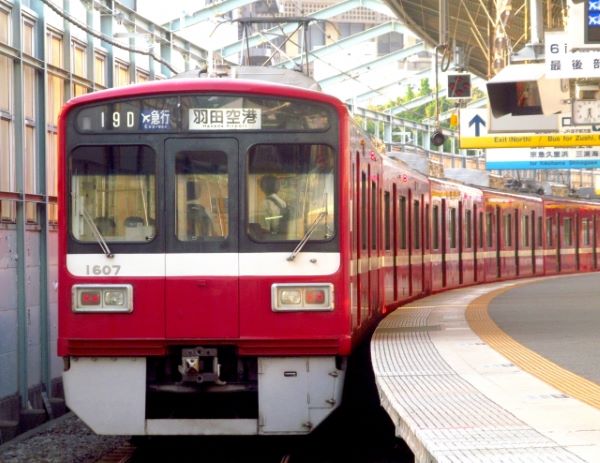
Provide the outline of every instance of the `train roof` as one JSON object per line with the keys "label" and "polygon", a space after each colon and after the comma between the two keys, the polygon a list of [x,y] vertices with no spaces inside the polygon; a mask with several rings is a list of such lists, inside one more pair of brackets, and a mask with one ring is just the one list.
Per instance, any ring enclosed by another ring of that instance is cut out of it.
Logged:
{"label": "train roof", "polygon": [[188,78],[183,77],[149,82],[102,90],[73,98],[68,101],[63,108],[64,113],[76,106],[113,99],[131,97],[132,98],[158,94],[205,93],[213,92],[238,94],[240,93],[260,95],[273,95],[291,98],[307,99],[333,105],[340,111],[347,111],[346,105],[337,98],[331,95],[315,90],[293,85],[277,82],[247,78],[216,77],[206,78],[202,77]]}

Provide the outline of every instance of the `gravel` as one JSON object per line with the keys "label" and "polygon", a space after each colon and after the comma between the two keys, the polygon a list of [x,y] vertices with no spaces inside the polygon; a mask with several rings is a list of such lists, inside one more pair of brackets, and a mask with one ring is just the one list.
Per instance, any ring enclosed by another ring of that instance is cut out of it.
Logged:
{"label": "gravel", "polygon": [[71,412],[61,417],[29,431],[0,446],[0,463],[90,463],[95,461],[107,452],[126,443],[128,438],[120,436],[98,436]]}

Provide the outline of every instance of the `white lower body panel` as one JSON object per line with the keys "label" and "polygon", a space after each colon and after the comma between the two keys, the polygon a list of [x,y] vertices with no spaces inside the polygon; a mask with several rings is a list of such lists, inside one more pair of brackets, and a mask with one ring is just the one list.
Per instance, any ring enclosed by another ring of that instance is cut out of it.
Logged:
{"label": "white lower body panel", "polygon": [[85,358],[71,358],[70,369],[62,374],[67,406],[98,434],[113,435],[232,435],[307,434],[326,418],[341,402],[345,371],[336,369],[335,357],[266,357],[258,359],[259,378],[258,385],[259,410],[257,419],[146,419],[146,358]]}

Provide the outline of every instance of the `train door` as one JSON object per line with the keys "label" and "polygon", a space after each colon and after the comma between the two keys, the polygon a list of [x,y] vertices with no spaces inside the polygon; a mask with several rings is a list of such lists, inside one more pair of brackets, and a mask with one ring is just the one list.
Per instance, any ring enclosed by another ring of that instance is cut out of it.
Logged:
{"label": "train door", "polygon": [[441,227],[442,261],[442,286],[446,287],[448,283],[447,280],[447,255],[448,251],[447,242],[447,204],[446,199],[442,199],[441,212]]}
{"label": "train door", "polygon": [[596,270],[598,269],[598,258],[597,251],[598,239],[597,235],[598,231],[598,215],[595,210],[592,216],[592,242],[593,264],[593,269]]}
{"label": "train door", "polygon": [[361,289],[359,268],[361,251],[360,246],[361,204],[360,200],[361,190],[360,161],[360,152],[356,151],[355,161],[352,167],[352,212],[353,219],[352,228],[352,259],[354,271],[351,273],[353,291],[351,296],[352,310],[352,320],[353,328],[360,324],[360,299]]}
{"label": "train door", "polygon": [[502,271],[502,259],[501,261],[502,245],[501,227],[502,217],[502,212],[500,207],[496,205],[495,214],[495,233],[496,241],[495,239],[496,254],[496,274],[497,278],[501,278],[503,274]]}
{"label": "train door", "polygon": [[519,209],[514,209],[514,228],[513,226],[515,236],[514,241],[514,247],[515,245],[513,256],[514,254],[514,274],[518,277],[521,273],[521,269],[520,265],[521,263],[519,257],[519,251],[521,247],[521,221],[524,219],[520,213]]}
{"label": "train door", "polygon": [[423,231],[424,239],[423,237],[422,255],[423,269],[422,273],[423,277],[423,287],[422,289],[424,293],[430,293],[432,288],[431,265],[431,209],[428,198],[424,195],[421,195],[424,210],[423,219]]}
{"label": "train door", "polygon": [[532,274],[536,274],[536,254],[535,250],[536,246],[536,239],[535,241],[536,233],[536,216],[535,211],[531,211],[530,218],[530,224],[531,228],[529,240],[530,240],[531,252],[531,269]]}
{"label": "train door", "polygon": [[545,266],[545,272],[556,273],[558,272],[560,267],[559,262],[558,236],[557,229],[557,214],[550,214],[546,216],[546,226],[545,247],[546,251]]}
{"label": "train door", "polygon": [[561,253],[562,241],[562,235],[561,231],[562,227],[562,216],[559,212],[556,216],[556,249],[557,267],[557,271],[560,273],[562,270],[562,258]]}
{"label": "train door", "polygon": [[581,258],[580,254],[581,250],[581,235],[580,237],[581,229],[581,222],[582,218],[580,212],[578,211],[574,214],[575,228],[575,244],[574,242],[575,250],[575,267],[578,272],[581,268]]}
{"label": "train door", "polygon": [[406,194],[401,194],[405,192],[402,191],[398,198],[398,210],[397,259],[397,275],[398,297],[400,299],[410,296],[410,264],[409,237],[408,201]]}
{"label": "train door", "polygon": [[227,201],[238,197],[237,170],[239,152],[237,139],[191,138],[187,139],[168,139],[165,144],[165,183],[167,207],[165,212],[167,223],[175,224],[175,232],[167,234],[166,278],[166,297],[168,308],[166,312],[166,337],[171,338],[189,338],[208,337],[229,338],[239,336],[239,281],[238,234],[228,232],[238,228],[232,223],[238,215],[237,201]]}
{"label": "train door", "polygon": [[423,214],[421,197],[415,194],[415,200],[414,198],[411,205],[412,209],[411,219],[412,225],[411,230],[412,234],[411,253],[410,265],[412,274],[411,283],[411,294],[416,295],[421,293],[423,289],[423,262],[423,238],[422,233],[423,227],[422,220]]}
{"label": "train door", "polygon": [[407,209],[407,217],[406,226],[408,242],[407,244],[408,258],[408,293],[411,297],[413,294],[413,284],[414,264],[412,259],[413,249],[413,236],[414,232],[413,227],[413,217],[412,213],[413,205],[412,200],[413,192],[409,188],[408,192]]}
{"label": "train door", "polygon": [[477,214],[479,214],[477,204],[474,204],[472,214],[473,219],[472,230],[472,234],[473,238],[472,242],[473,252],[473,281],[476,282],[478,281],[478,256],[477,249],[479,245],[479,238],[477,232],[480,225],[480,220]]}
{"label": "train door", "polygon": [[386,188],[383,192],[383,218],[382,222],[383,232],[383,241],[381,245],[384,265],[380,270],[383,278],[383,292],[381,295],[384,305],[389,305],[395,300],[394,289],[395,284],[394,257],[394,253],[392,244],[393,234],[391,230],[392,226],[392,197],[393,193]]}
{"label": "train door", "polygon": [[394,281],[393,288],[393,297],[394,301],[400,300],[398,283],[399,273],[399,264],[398,245],[399,247],[398,232],[399,222],[397,198],[398,198],[397,186],[394,182],[392,193],[392,238],[393,260],[393,277]]}
{"label": "train door", "polygon": [[379,198],[378,181],[374,180],[377,178],[369,168],[370,190],[370,197],[369,218],[370,222],[369,243],[369,316],[379,308],[380,271],[379,231]]}
{"label": "train door", "polygon": [[464,232],[464,228],[465,224],[463,218],[464,212],[463,205],[463,201],[459,201],[458,204],[458,275],[459,279],[458,281],[459,285],[463,285],[463,270],[464,272],[463,263],[464,239],[465,236]]}
{"label": "train door", "polygon": [[368,310],[369,294],[369,279],[368,240],[368,192],[367,173],[361,169],[360,192],[360,249],[358,262],[359,282],[359,325],[366,318],[366,314]]}

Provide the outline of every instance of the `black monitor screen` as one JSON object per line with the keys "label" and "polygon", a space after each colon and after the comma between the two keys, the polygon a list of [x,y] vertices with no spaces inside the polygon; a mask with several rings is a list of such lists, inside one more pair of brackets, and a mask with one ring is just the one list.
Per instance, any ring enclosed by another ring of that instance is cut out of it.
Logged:
{"label": "black monitor screen", "polygon": [[600,0],[585,0],[585,44],[593,44],[600,43]]}

